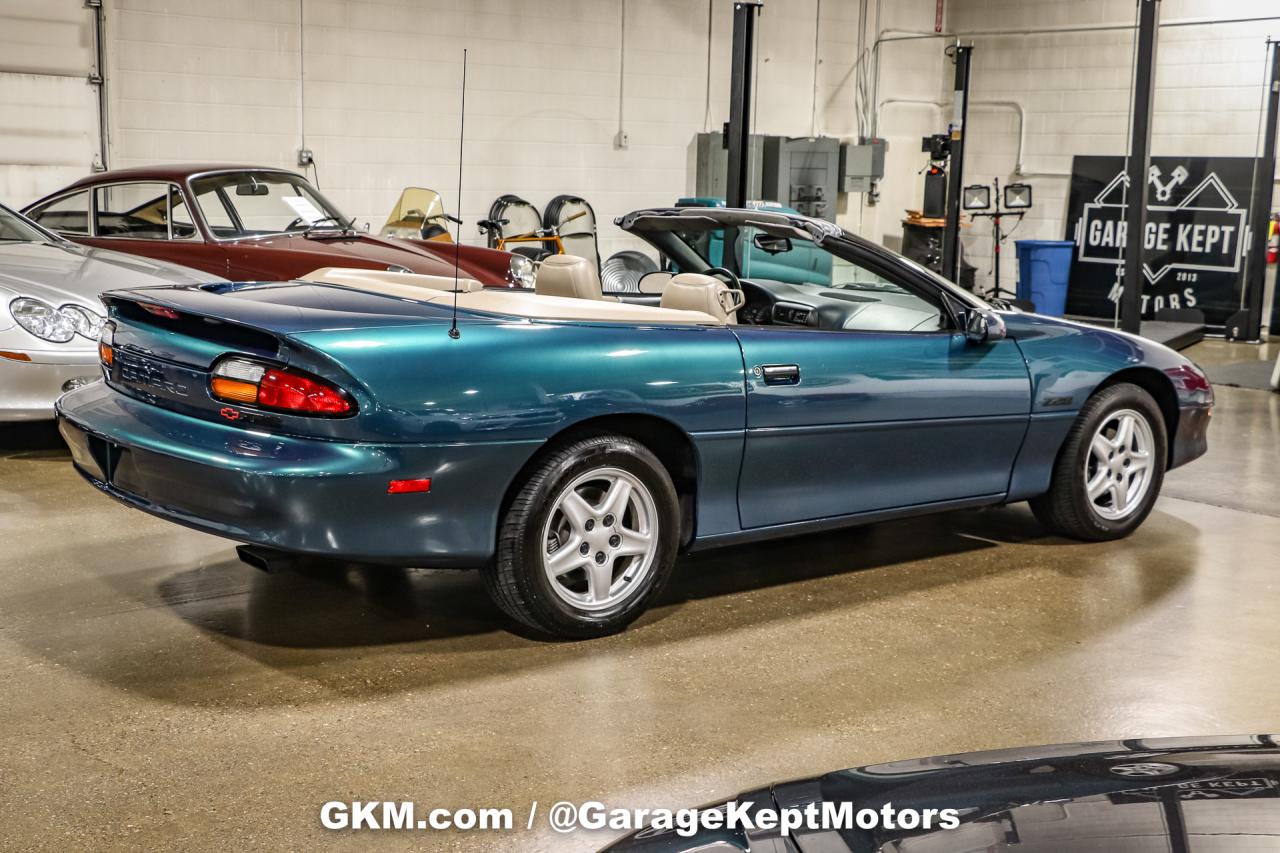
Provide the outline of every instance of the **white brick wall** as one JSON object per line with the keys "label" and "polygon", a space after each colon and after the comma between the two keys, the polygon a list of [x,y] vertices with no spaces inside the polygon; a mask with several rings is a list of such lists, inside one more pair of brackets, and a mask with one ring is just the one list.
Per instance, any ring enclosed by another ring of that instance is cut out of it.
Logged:
{"label": "white brick wall", "polygon": [[80,0],[0,0],[0,202],[18,205],[85,174],[98,150],[96,90],[87,82],[94,58],[92,14]]}
{"label": "white brick wall", "polygon": [[[1063,239],[1072,155],[1126,153],[1133,38],[1132,30],[1024,35],[974,36],[973,99],[1017,100],[1028,110],[1024,164],[1035,193],[1035,208],[1012,238]],[[1159,38],[1152,146],[1154,155],[1253,156],[1257,142],[1267,36],[1280,37],[1280,20],[1215,26],[1163,27]],[[959,33],[983,30],[1133,22],[1135,11],[1133,0],[952,0],[948,28]],[[970,113],[965,184],[1015,179],[1016,125],[1007,114],[978,111]],[[1164,22],[1280,15],[1275,0],[1164,0],[1161,15]],[[991,246],[989,223],[982,221],[965,240],[970,260],[978,266],[981,286],[990,286]],[[1012,239],[1002,257],[1002,286],[1013,284],[1017,273]]]}
{"label": "white brick wall", "polygon": [[[616,151],[622,0],[132,0],[106,0],[112,165],[217,160],[292,167],[303,135],[316,155],[322,189],[347,212],[378,228],[403,185],[436,187],[455,208],[460,50],[471,49],[463,217],[473,224],[498,194],[516,191],[540,206],[560,191],[582,194],[596,206],[605,254],[627,245],[611,218],[640,206],[668,204],[692,186],[686,157],[692,136],[727,120],[732,0],[626,0],[625,124],[631,147]],[[1124,151],[1132,35],[1124,31],[975,37],[974,99],[1019,101],[1027,113],[1024,164],[1036,189],[1036,208],[1015,237],[1062,237],[1067,179],[1072,155]],[[77,79],[33,77],[29,71],[87,73],[93,37],[81,0],[0,0],[0,198],[19,206],[87,171],[97,146],[93,89]],[[768,0],[760,20],[755,129],[760,133],[856,135],[855,99],[859,8],[857,0]],[[1265,35],[1280,35],[1276,23],[1163,29],[1155,124],[1154,153],[1251,154],[1256,134]],[[952,70],[937,39],[882,44],[879,129],[890,146],[880,204],[867,207],[859,194],[841,200],[840,223],[876,241],[895,242],[904,210],[921,205],[921,136],[943,130],[950,111],[918,102],[949,101]],[[947,31],[1122,22],[1133,19],[1131,0],[950,0]],[[971,110],[966,183],[1013,178],[1018,126],[1011,110],[976,106]],[[1164,20],[1277,14],[1273,0],[1164,0]],[[932,32],[935,0],[882,0],[880,29]],[[965,241],[982,274],[990,272],[990,240],[974,232]],[[300,110],[300,45],[305,51],[306,111]],[[867,45],[875,41],[873,14],[867,15]],[[1007,253],[1005,273],[1013,281],[1013,253]],[[480,240],[472,224],[465,239]]]}
{"label": "white brick wall", "polygon": [[[419,183],[436,188],[456,208],[458,105],[461,49],[470,48],[465,187],[461,214],[474,223],[498,194],[515,191],[541,206],[561,191],[581,194],[594,204],[601,222],[602,249],[606,254],[627,244],[610,220],[631,208],[671,203],[691,186],[686,154],[693,135],[727,120],[732,3],[728,0],[626,0],[626,74],[623,113],[630,148],[616,151],[622,0],[236,0],[106,0],[111,162],[116,167],[162,162],[225,161],[292,167],[303,136],[316,155],[322,189],[348,213],[379,227],[402,186]],[[760,17],[755,131],[798,135],[818,131],[853,136],[858,3],[853,0],[771,0]],[[936,128],[932,117],[910,108],[886,116],[880,129],[893,141],[884,204],[863,212],[857,196],[841,221],[874,237],[895,231],[902,209],[919,196],[917,136]],[[940,96],[941,54],[938,45],[906,44],[885,50],[881,96]],[[21,166],[0,189],[19,206],[87,171],[96,142],[91,115],[79,147],[61,155],[62,169],[39,174]],[[58,16],[84,16],[78,0],[52,0],[28,27],[8,29],[13,41],[43,56],[40,40]],[[884,3],[882,27],[932,27],[933,0]],[[19,97],[10,85],[4,92],[4,107],[26,111],[63,109],[89,117],[92,89],[79,107],[39,93]],[[300,61],[305,61],[305,110],[300,109]],[[12,122],[4,122],[0,142],[10,148]],[[479,241],[473,225],[464,237]]]}
{"label": "white brick wall", "polygon": [[[541,207],[559,192],[581,193],[597,208],[605,254],[626,244],[610,219],[637,206],[670,204],[687,190],[686,151],[693,134],[726,120],[732,6],[727,0],[715,0],[711,38],[710,111],[707,103],[708,3],[695,0],[627,0],[624,123],[630,143],[626,151],[612,147],[618,124],[622,0],[484,0],[305,0],[305,111],[299,111],[299,3],[293,0],[209,4],[200,0],[109,0],[115,70],[111,94],[118,103],[112,148],[114,166],[160,161],[225,160],[292,166],[302,134],[315,153],[321,186],[346,212],[379,227],[401,188],[414,183],[436,188],[455,209],[461,50],[469,48],[465,173],[461,215],[471,224],[483,215],[496,195],[515,191]],[[803,133],[810,127],[815,0],[766,7],[761,33],[757,131]],[[463,236],[480,241],[473,224]]]}

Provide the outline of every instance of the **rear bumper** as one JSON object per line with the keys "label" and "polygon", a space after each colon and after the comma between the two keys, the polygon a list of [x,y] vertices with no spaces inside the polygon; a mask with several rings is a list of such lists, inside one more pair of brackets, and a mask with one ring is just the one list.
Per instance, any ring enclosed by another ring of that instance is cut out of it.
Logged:
{"label": "rear bumper", "polygon": [[[493,555],[498,509],[510,481],[540,443],[504,442],[440,445],[346,443],[268,434],[175,413],[117,394],[101,383],[66,394],[57,404],[59,428],[71,449],[75,466],[93,486],[126,504],[189,527],[238,541],[300,554],[405,566],[467,567],[482,564]],[[387,495],[389,480],[431,477],[431,492]]]}
{"label": "rear bumper", "polygon": [[0,357],[0,422],[44,420],[54,419],[54,404],[68,383],[79,382],[85,383],[102,379],[102,371],[98,364],[95,350],[54,361],[39,360],[41,353],[32,353],[33,361],[19,361]]}
{"label": "rear bumper", "polygon": [[1173,469],[1189,462],[1203,455],[1207,450],[1207,433],[1213,408],[1212,404],[1204,405],[1185,406],[1180,409],[1177,428],[1170,454],[1169,468]]}

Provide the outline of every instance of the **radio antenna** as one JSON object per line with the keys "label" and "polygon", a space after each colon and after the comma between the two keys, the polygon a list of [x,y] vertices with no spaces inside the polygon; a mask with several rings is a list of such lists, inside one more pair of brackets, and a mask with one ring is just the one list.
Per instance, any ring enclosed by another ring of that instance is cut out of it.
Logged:
{"label": "radio antenna", "polygon": [[459,276],[461,237],[460,231],[462,222],[461,215],[462,198],[466,87],[467,49],[463,49],[459,143],[457,204],[459,216],[455,218],[455,258],[453,300],[451,325],[448,334],[451,339],[457,339],[461,336],[457,323],[457,302],[459,286]]}

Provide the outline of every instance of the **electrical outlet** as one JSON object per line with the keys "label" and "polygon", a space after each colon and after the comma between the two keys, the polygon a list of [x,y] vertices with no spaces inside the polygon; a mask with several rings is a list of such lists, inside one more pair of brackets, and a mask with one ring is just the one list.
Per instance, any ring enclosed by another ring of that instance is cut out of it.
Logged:
{"label": "electrical outlet", "polygon": [[312,165],[314,158],[312,150],[307,148],[300,148],[297,153],[297,163],[298,167],[306,167]]}
{"label": "electrical outlet", "polygon": [[614,148],[620,150],[626,150],[629,145],[629,134],[624,130],[619,130],[616,134],[614,140]]}

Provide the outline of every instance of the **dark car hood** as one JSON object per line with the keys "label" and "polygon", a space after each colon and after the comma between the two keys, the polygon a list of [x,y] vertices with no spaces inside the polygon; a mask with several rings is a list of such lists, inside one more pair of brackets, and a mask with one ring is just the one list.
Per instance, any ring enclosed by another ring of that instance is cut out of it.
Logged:
{"label": "dark car hood", "polygon": [[1000,318],[1004,321],[1008,337],[1023,340],[1045,337],[1057,337],[1079,335],[1092,335],[1130,344],[1147,350],[1156,348],[1177,356],[1175,351],[1153,340],[1112,328],[1059,317],[1016,311],[998,311]]}
{"label": "dark car hood", "polygon": [[[961,825],[954,830],[850,830],[798,833],[784,840],[777,831],[742,833],[736,838],[722,830],[683,839],[674,832],[642,832],[619,841],[608,850],[659,852],[744,849],[809,853],[932,853],[936,851],[1019,851],[1023,853],[1102,849],[1116,853],[1158,850],[1280,850],[1280,748],[1274,735],[1234,737],[1127,740],[961,754],[867,766],[771,786],[775,805],[801,807],[808,803],[850,803],[855,810],[880,809],[888,802],[896,809],[958,809]],[[734,799],[757,799],[763,791],[754,791]]]}

